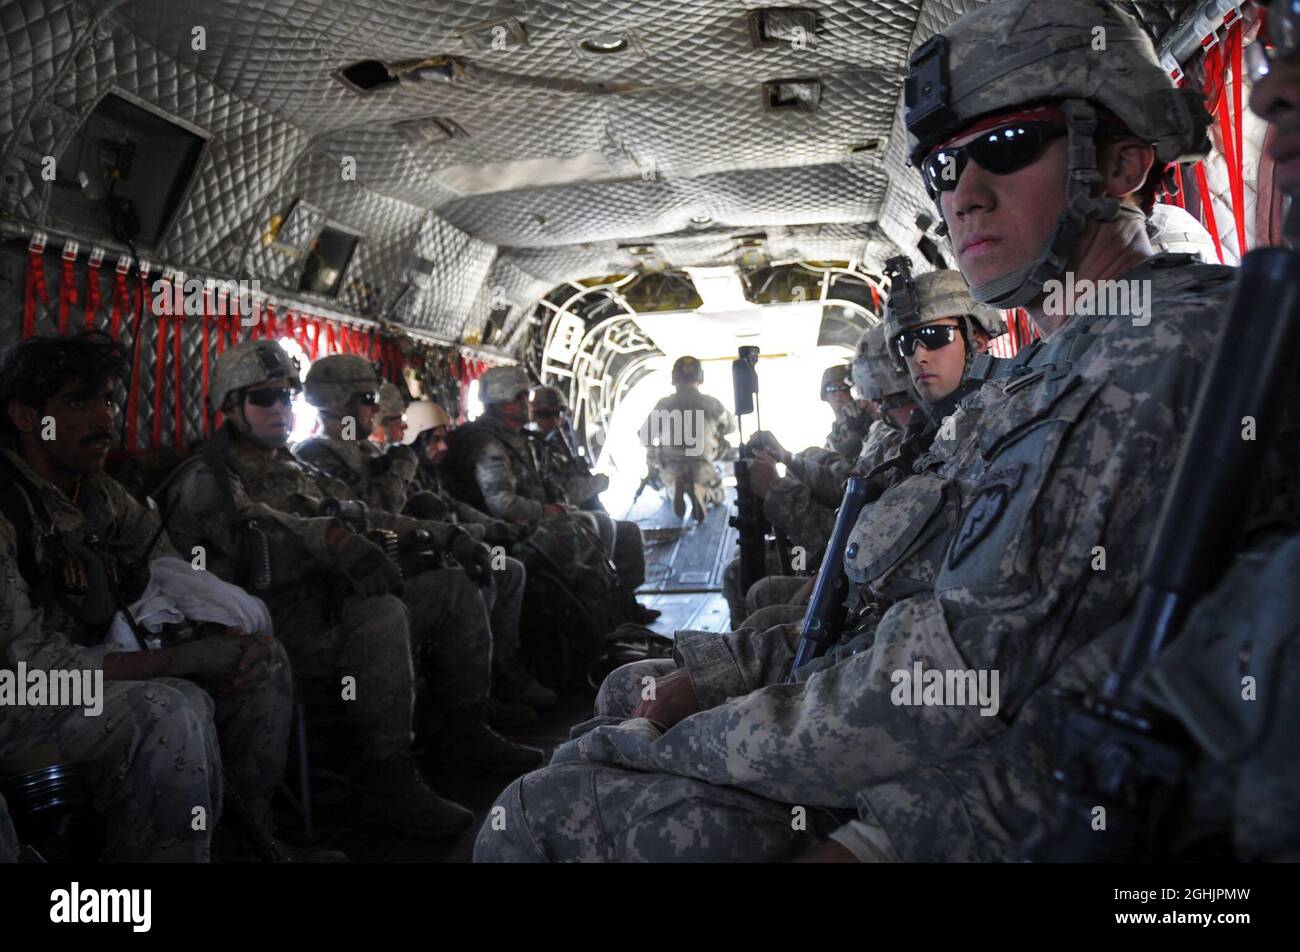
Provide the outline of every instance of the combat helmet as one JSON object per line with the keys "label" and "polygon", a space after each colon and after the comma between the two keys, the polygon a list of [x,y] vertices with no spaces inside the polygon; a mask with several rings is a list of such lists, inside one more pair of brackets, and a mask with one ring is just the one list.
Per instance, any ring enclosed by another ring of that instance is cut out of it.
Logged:
{"label": "combat helmet", "polygon": [[853,383],[859,397],[871,400],[886,409],[912,401],[909,389],[909,379],[890,358],[887,351],[883,325],[877,324],[865,330],[858,340],[853,361],[851,366]]}
{"label": "combat helmet", "polygon": [[842,390],[851,389],[852,384],[851,375],[851,368],[849,364],[838,364],[827,368],[822,375],[820,389],[820,400],[828,401],[830,393]]}
{"label": "combat helmet", "polygon": [[380,390],[382,380],[370,361],[358,355],[346,354],[337,354],[321,358],[311,366],[304,383],[305,397],[310,404],[328,412],[338,414],[345,412],[348,403],[355,394],[375,394]]}
{"label": "combat helmet", "polygon": [[975,302],[960,272],[953,270],[939,270],[912,276],[910,258],[899,256],[886,261],[885,272],[891,282],[885,308],[884,327],[890,358],[902,369],[906,365],[895,346],[898,337],[909,329],[943,318],[955,317],[966,346],[966,358],[968,365],[975,352],[968,322],[973,321],[991,340],[1005,332],[1005,323],[998,309]]}
{"label": "combat helmet", "polygon": [[525,370],[516,366],[500,366],[487,369],[479,378],[479,399],[485,406],[513,401],[520,393],[527,393],[530,388],[530,382]]}
{"label": "combat helmet", "polygon": [[703,366],[697,358],[688,355],[677,358],[672,367],[671,374],[671,381],[674,386],[689,382],[693,382],[699,384],[703,383],[704,377]]}
{"label": "combat helmet", "polygon": [[406,412],[406,402],[397,386],[389,381],[383,381],[378,392],[378,404],[382,418],[387,418],[395,415],[400,416]]}
{"label": "combat helmet", "polygon": [[[1206,130],[1211,120],[1196,90],[1176,87],[1160,64],[1151,40],[1136,20],[1106,0],[1007,0],[975,9],[920,46],[910,57],[905,89],[905,122],[912,165],[981,120],[1021,107],[1059,102],[1068,134],[1069,161],[1066,205],[1038,257],[1013,270],[970,288],[974,300],[1001,308],[1021,307],[1042,292],[1043,285],[1063,272],[1086,223],[1143,214],[1113,197],[1091,195],[1092,186],[1101,179],[1096,166],[1096,132],[1109,113],[1127,132],[1153,146],[1157,172],[1167,164],[1204,159],[1210,148]],[[942,215],[939,192],[930,184],[931,194]]]}
{"label": "combat helmet", "polygon": [[296,392],[302,389],[299,362],[287,353],[278,342],[271,340],[246,340],[224,351],[216,360],[208,395],[210,406],[216,412],[226,408],[227,398],[246,388],[265,383],[283,381],[284,386]]}
{"label": "combat helmet", "polygon": [[530,400],[532,409],[560,413],[568,410],[567,403],[559,390],[553,387],[540,387],[532,391]]}
{"label": "combat helmet", "polygon": [[414,402],[406,409],[408,428],[402,442],[407,445],[413,444],[422,433],[441,427],[451,427],[453,422],[443,406],[431,401],[424,400]]}

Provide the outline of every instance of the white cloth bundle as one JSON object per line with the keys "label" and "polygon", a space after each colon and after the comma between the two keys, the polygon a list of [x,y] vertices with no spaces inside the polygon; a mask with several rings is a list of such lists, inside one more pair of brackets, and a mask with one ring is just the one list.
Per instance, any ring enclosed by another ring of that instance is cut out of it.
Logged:
{"label": "white cloth bundle", "polygon": [[[150,562],[150,579],[141,597],[129,607],[140,627],[151,633],[158,633],[163,625],[186,621],[210,622],[240,628],[246,633],[274,634],[270,612],[262,600],[204,570],[197,570],[189,563],[175,557],[161,557]],[[112,621],[106,640],[108,651],[137,651],[143,648],[120,610]]]}

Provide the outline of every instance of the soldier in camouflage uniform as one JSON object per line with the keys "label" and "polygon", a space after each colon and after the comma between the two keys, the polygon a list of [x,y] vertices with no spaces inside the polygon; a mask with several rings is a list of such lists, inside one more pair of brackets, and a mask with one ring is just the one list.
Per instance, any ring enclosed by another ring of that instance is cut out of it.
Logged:
{"label": "soldier in camouflage uniform", "polygon": [[685,516],[687,497],[691,500],[693,516],[697,522],[703,522],[708,507],[722,502],[725,497],[724,487],[714,464],[726,449],[726,436],[738,429],[735,417],[715,398],[699,391],[704,376],[703,367],[695,357],[685,355],[673,363],[671,378],[676,392],[659,400],[640,429],[641,442],[647,447],[648,465],[652,472],[658,470],[662,484],[670,490],[674,512],[680,519]]}
{"label": "soldier in camouflage uniform", "polygon": [[[821,401],[829,404],[835,416],[831,430],[824,444],[824,450],[836,456],[854,460],[860,455],[867,432],[874,420],[866,408],[866,401],[857,401],[852,392],[851,366],[847,364],[838,364],[826,369],[823,373],[819,391]],[[800,453],[820,460],[824,455],[812,453],[811,448]]]}
{"label": "soldier in camouflage uniform", "polygon": [[108,653],[104,635],[120,604],[128,604],[144,588],[150,559],[176,555],[154,512],[143,507],[102,470],[113,428],[113,383],[126,373],[120,348],[101,334],[74,338],[29,338],[0,356],[0,404],[8,408],[0,422],[4,518],[0,518],[0,664],[9,669],[103,672],[103,711],[95,717],[68,706],[0,708],[0,759],[53,743],[62,762],[89,765],[94,808],[108,820],[107,859],[122,861],[207,861],[212,831],[221,817],[223,796],[238,796],[264,833],[269,833],[271,795],[283,772],[291,703],[290,675],[283,647],[262,632],[208,634],[155,650]]}
{"label": "soldier in camouflage uniform", "polygon": [[[529,416],[529,381],[524,371],[516,367],[495,367],[481,376],[479,396],[486,409],[480,418],[455,429],[444,474],[455,496],[497,518],[534,529],[551,519],[580,520],[595,533],[604,550],[603,557],[612,560],[623,583],[634,591],[645,579],[644,543],[636,523],[614,520],[604,513],[582,512],[568,504],[560,487],[546,480],[541,460],[542,449],[537,435],[523,428]],[[656,611],[642,607],[640,620],[647,621],[659,616]]]}
{"label": "soldier in camouflage uniform", "polygon": [[[793,657],[790,628],[722,635],[678,634],[674,674],[656,679],[653,700],[628,691],[605,700],[607,715],[557,751],[550,767],[511,785],[499,799],[506,822],[481,829],[477,858],[583,859],[790,858],[816,844],[815,858],[869,860],[904,854],[894,836],[937,844],[904,799],[934,782],[924,768],[997,744],[1069,658],[1121,623],[1139,583],[1142,559],[1190,417],[1207,355],[1222,327],[1233,271],[1149,252],[1144,218],[1167,163],[1203,157],[1209,119],[1195,91],[1174,88],[1143,29],[1118,7],[1096,0],[1011,0],[975,9],[943,32],[947,43],[913,55],[906,120],[924,176],[943,215],[974,299],[998,308],[1026,307],[1044,339],[1020,351],[1008,371],[970,396],[906,478],[862,511],[844,558],[850,579],[885,609],[878,622],[798,671],[798,684],[778,685]],[[1000,675],[991,712],[951,696],[915,705],[898,689],[918,666],[927,673]],[[1145,291],[1140,308],[1098,314],[1051,297],[1049,282],[1068,271],[1079,281],[1125,280]],[[893,781],[898,827],[870,796],[870,814],[859,813],[862,792]],[[1008,792],[992,785],[960,794],[993,801]],[[1098,25],[1107,32],[1106,51],[1083,41]],[[630,721],[612,723],[636,700]],[[868,827],[867,846],[851,815]]]}
{"label": "soldier in camouflage uniform", "polygon": [[[419,463],[413,446],[392,443],[382,454],[370,438],[377,412],[374,394],[383,390],[377,372],[368,361],[353,355],[332,355],[315,362],[303,383],[306,400],[319,409],[324,432],[297,445],[293,452],[299,459],[332,478],[345,483],[353,495],[365,501],[373,509],[402,514],[410,505]],[[536,719],[530,701],[545,705],[547,695],[517,662],[520,614],[526,579],[524,564],[498,550],[494,557],[488,583],[481,593],[491,622],[495,697],[488,700],[488,718],[498,726],[522,726]],[[515,539],[514,533],[495,520],[470,519],[468,523],[482,527],[484,541],[504,546]],[[453,512],[448,520],[431,513],[444,508],[441,500],[425,498],[414,501],[421,518],[454,524],[460,521]]]}
{"label": "soldier in camouflage uniform", "polygon": [[[800,554],[800,569],[815,573],[831,533],[847,479],[852,475],[865,476],[897,453],[902,444],[904,428],[916,405],[906,376],[888,355],[881,326],[867,329],[859,339],[850,369],[857,395],[879,411],[879,418],[870,424],[855,459],[841,455],[809,452],[790,454],[771,433],[761,430],[750,439],[757,451],[750,467],[751,488],[764,500],[764,512],[770,522],[785,533]],[[724,572],[724,593],[731,608],[732,627],[740,628],[754,612],[776,606],[794,606],[784,613],[791,619],[799,616],[812,588],[808,576],[785,576],[774,572],[752,585],[749,593],[740,591],[739,561],[733,561]],[[776,463],[784,463],[788,475],[777,477]]]}
{"label": "soldier in camouflage uniform", "polygon": [[378,393],[378,420],[370,439],[382,449],[410,443],[405,437],[408,427],[406,418],[407,402],[396,385],[386,380],[381,383]]}
{"label": "soldier in camouflage uniform", "polygon": [[[508,547],[532,534],[526,527],[496,519],[455,498],[443,488],[440,468],[449,453],[453,422],[442,406],[431,402],[420,402],[411,406],[410,442],[419,460],[419,467],[406,508],[408,514],[450,523],[482,526],[485,540],[492,545]],[[503,701],[540,712],[551,707],[559,700],[555,692],[541,684],[519,659],[521,604],[526,575],[524,564],[513,558],[503,558],[503,568],[494,575],[493,588],[498,589],[491,604],[493,643],[493,693]],[[494,708],[492,714],[504,728],[506,714]],[[506,576],[506,582],[499,581],[498,576]],[[502,597],[514,592],[518,596]]]}
{"label": "soldier in camouflage uniform", "polygon": [[[316,688],[309,700],[339,688],[356,741],[362,818],[418,836],[436,838],[456,834],[470,822],[469,812],[431,792],[421,779],[410,749],[415,686],[411,649],[420,660],[426,684],[418,727],[439,767],[469,766],[513,774],[536,763],[538,752],[505,743],[482,723],[490,676],[490,639],[487,617],[478,588],[461,569],[428,570],[405,580],[385,550],[332,516],[346,513],[352,500],[347,487],[296,461],[284,446],[291,428],[291,398],[299,385],[297,365],[276,342],[249,340],[227,350],[217,361],[210,400],[226,417],[226,425],[175,473],[167,492],[169,529],[185,551],[201,545],[211,571],[235,583],[246,582],[263,596],[300,677]],[[486,577],[491,555],[475,538],[480,531],[375,511],[368,513],[370,526],[400,536],[423,531],[425,544]]]}
{"label": "soldier in camouflage uniform", "polygon": [[544,467],[554,480],[558,480],[567,499],[584,510],[606,512],[598,495],[608,489],[609,477],[603,474],[593,474],[585,459],[571,443],[572,433],[568,407],[559,391],[552,387],[539,387],[531,393],[530,410],[533,422],[544,439]]}

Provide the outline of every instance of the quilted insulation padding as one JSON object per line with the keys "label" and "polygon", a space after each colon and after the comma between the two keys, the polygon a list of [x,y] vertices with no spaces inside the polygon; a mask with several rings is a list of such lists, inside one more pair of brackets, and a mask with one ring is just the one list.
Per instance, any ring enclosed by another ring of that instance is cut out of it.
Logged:
{"label": "quilted insulation padding", "polygon": [[[555,283],[632,265],[615,245],[650,238],[675,267],[726,259],[718,240],[697,236],[689,217],[708,214],[713,228],[766,230],[773,255],[813,248],[818,257],[844,259],[866,254],[868,266],[917,243],[916,213],[931,210],[914,172],[905,166],[905,137],[899,119],[900,85],[908,51],[973,4],[964,0],[828,0],[816,3],[822,29],[807,49],[752,49],[746,14],[770,0],[519,0],[357,0],[344,4],[323,0],[166,0],[0,0],[0,89],[8,106],[0,112],[0,210],[43,225],[49,186],[36,175],[42,155],[58,154],[101,95],[114,87],[204,131],[209,143],[174,222],[150,257],[197,272],[205,269],[295,286],[302,262],[264,239],[271,220],[301,200],[363,238],[336,306],[369,316],[387,315],[448,339],[476,336],[493,301],[515,304],[506,336],[517,342],[535,300]],[[594,180],[562,181],[537,190],[460,195],[456,169],[579,158],[606,168]],[[410,60],[452,54],[467,66],[457,84],[410,80],[363,97],[342,86],[330,74],[359,59]],[[765,112],[759,97],[763,80],[817,76],[824,86],[817,114]],[[509,15],[526,22],[528,44],[514,49],[483,49],[460,33],[468,25]],[[604,57],[579,52],[577,39],[598,32],[628,32],[633,51]],[[445,141],[419,122],[435,116],[455,121],[466,137]],[[408,266],[427,252],[435,263],[434,279],[416,288]],[[779,236],[805,226],[823,229],[777,251]],[[849,155],[849,148],[884,137],[884,154]],[[193,49],[194,27],[202,26],[206,49]],[[340,175],[345,158],[355,163],[355,179]]]}

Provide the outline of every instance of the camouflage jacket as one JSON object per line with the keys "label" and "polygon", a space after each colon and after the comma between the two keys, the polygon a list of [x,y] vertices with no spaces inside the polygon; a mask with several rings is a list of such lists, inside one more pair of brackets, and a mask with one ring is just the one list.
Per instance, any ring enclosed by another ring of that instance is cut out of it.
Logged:
{"label": "camouflage jacket", "polygon": [[482,511],[452,496],[443,486],[440,471],[426,462],[419,464],[411,486],[411,500],[418,496],[429,518],[453,524],[467,524],[494,525],[500,522]]}
{"label": "camouflage jacket", "polygon": [[[322,504],[328,496],[345,502],[355,499],[346,485],[300,462],[285,448],[267,452],[242,439],[229,426],[218,436],[207,442],[176,472],[167,489],[165,506],[170,534],[184,553],[202,545],[208,570],[237,585],[247,582],[252,574],[247,537],[252,525],[266,535],[272,559],[273,591],[315,575],[331,572],[334,558],[326,539],[330,528],[340,524],[332,517],[321,515]],[[430,531],[435,547],[443,548],[457,529],[448,524],[410,518],[380,510],[369,511],[369,526],[402,534],[415,528]],[[217,469],[221,455],[213,441],[229,437],[229,450],[224,453],[225,473]]]}
{"label": "camouflage jacket", "polygon": [[555,430],[548,434],[541,435],[543,455],[543,468],[549,478],[561,487],[565,498],[572,504],[580,505],[597,496],[608,488],[609,480],[607,476],[593,474],[584,457],[572,455],[561,430]]}
{"label": "camouflage jacket", "polygon": [[[15,526],[0,515],[0,667],[11,668],[22,660],[30,669],[95,669],[102,668],[104,631],[85,622],[82,616],[90,613],[93,594],[69,590],[56,579],[48,579],[52,589],[42,599],[18,570],[20,546],[29,545],[39,573],[62,574],[47,562],[57,548],[34,518],[30,538],[20,540]],[[154,511],[139,504],[124,488],[104,472],[82,477],[76,503],[54,485],[35,473],[17,453],[3,448],[4,459],[36,493],[56,532],[78,547],[92,537],[102,541],[99,551],[107,551],[119,565],[143,566],[153,558],[176,555]],[[110,599],[102,607],[110,620],[117,608]],[[17,494],[17,490],[7,486],[5,491]]]}
{"label": "camouflage jacket", "polygon": [[369,440],[347,440],[322,434],[303,441],[293,448],[293,454],[307,464],[348,486],[353,496],[365,502],[371,508],[399,514],[405,506],[417,468],[417,462],[413,449],[399,445],[390,447],[385,451]]}
{"label": "camouflage jacket", "polygon": [[[997,737],[1068,656],[1121,619],[1137,587],[1145,551],[1191,415],[1201,377],[1226,315],[1233,270],[1192,264],[1187,256],[1169,255],[1147,261],[1122,279],[1151,282],[1145,321],[1123,316],[1071,319],[1046,342],[1026,349],[1009,376],[988,382],[957,413],[950,439],[940,437],[916,465],[924,485],[905,479],[863,512],[854,533],[857,580],[873,585],[870,568],[888,573],[938,519],[929,587],[892,603],[861,650],[835,653],[796,686],[778,685],[792,657],[788,629],[715,635],[679,632],[675,649],[704,709],[663,733],[645,719],[599,727],[559,749],[554,762],[577,759],[691,776],[716,784],[737,786],[786,803],[852,808],[860,791]],[[968,672],[997,678],[992,710],[958,702],[919,704],[894,701],[896,686],[919,666],[924,673]]]}
{"label": "camouflage jacket", "polygon": [[498,519],[534,526],[543,519],[543,507],[546,503],[563,501],[555,487],[547,483],[540,463],[538,442],[527,431],[505,426],[488,413],[453,431],[448,462],[444,467],[449,487],[458,498]]}
{"label": "camouflage jacket", "polygon": [[873,421],[864,412],[858,415],[835,420],[824,445],[825,449],[840,456],[852,459],[859,454]]}
{"label": "camouflage jacket", "polygon": [[737,428],[735,417],[715,398],[686,386],[659,400],[640,428],[641,443],[647,447],[657,445],[658,462],[700,461],[710,463],[717,460],[727,447],[725,437]]}

